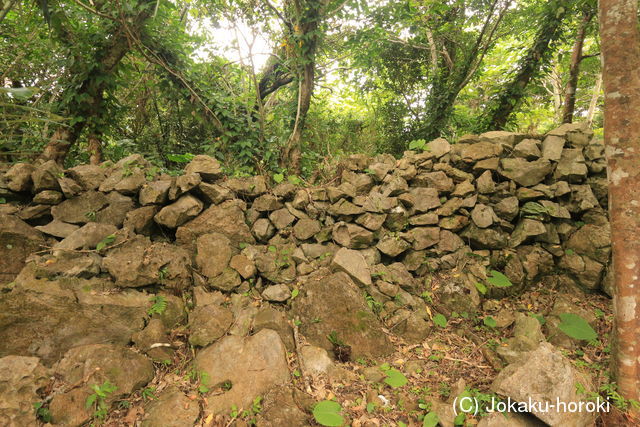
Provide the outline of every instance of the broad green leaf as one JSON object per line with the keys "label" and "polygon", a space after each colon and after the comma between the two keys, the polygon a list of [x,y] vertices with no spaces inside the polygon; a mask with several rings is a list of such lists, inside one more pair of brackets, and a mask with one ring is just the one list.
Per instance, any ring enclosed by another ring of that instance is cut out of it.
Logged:
{"label": "broad green leaf", "polygon": [[438,425],[439,421],[438,415],[434,412],[428,412],[430,413],[426,414],[423,420],[423,427],[435,427]]}
{"label": "broad green leaf", "polygon": [[392,368],[384,372],[388,376],[384,380],[385,383],[394,388],[402,387],[408,382],[407,378],[398,370]]}
{"label": "broad green leaf", "polygon": [[284,179],[284,175],[281,173],[277,173],[273,175],[273,178],[274,182],[278,183],[278,184],[282,182]]}
{"label": "broad green leaf", "polygon": [[480,282],[476,282],[475,285],[476,289],[482,294],[486,294],[487,290],[487,286]]}
{"label": "broad green leaf", "polygon": [[98,243],[95,250],[99,251],[103,249],[114,241],[116,237],[115,234],[111,234],[107,236],[104,239]]}
{"label": "broad green leaf", "polygon": [[319,402],[314,408],[313,411],[313,415],[316,421],[320,424],[324,426],[340,426],[344,423],[344,419],[340,413],[342,409],[341,405],[334,401],[327,400]]}
{"label": "broad green leaf", "polygon": [[560,330],[572,338],[580,340],[592,341],[598,338],[596,331],[592,328],[586,320],[580,316],[572,313],[563,313],[559,315],[561,322],[558,326]]}
{"label": "broad green leaf", "polygon": [[439,313],[434,316],[433,315],[433,320],[434,324],[443,328],[445,328],[447,325],[447,320],[445,316]]}
{"label": "broad green leaf", "polygon": [[497,326],[497,322],[496,321],[493,317],[489,316],[486,316],[483,320],[484,325],[493,328]]}
{"label": "broad green leaf", "polygon": [[293,299],[296,298],[299,294],[299,289],[295,288],[294,288],[291,293],[291,298],[289,299]]}
{"label": "broad green leaf", "polygon": [[487,281],[492,285],[496,287],[501,287],[501,288],[513,286],[513,283],[503,274],[495,270],[490,270],[490,276],[487,277]]}

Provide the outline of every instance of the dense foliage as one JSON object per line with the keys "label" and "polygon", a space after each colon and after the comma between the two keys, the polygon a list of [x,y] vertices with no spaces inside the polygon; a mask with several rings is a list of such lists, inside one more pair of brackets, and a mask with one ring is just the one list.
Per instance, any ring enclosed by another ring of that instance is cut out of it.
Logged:
{"label": "dense foliage", "polygon": [[[2,81],[0,96],[0,148],[6,161],[42,156],[70,164],[107,159],[115,160],[134,152],[142,153],[159,166],[172,171],[191,154],[210,153],[219,158],[231,174],[266,172],[309,175],[320,165],[352,152],[401,154],[411,142],[500,128],[541,134],[563,120],[587,120],[600,128],[601,76],[594,0],[450,0],[445,2],[429,0],[153,0],[84,1],[36,0],[6,3],[0,15],[0,58]],[[268,60],[264,56],[260,46],[268,46]]]}

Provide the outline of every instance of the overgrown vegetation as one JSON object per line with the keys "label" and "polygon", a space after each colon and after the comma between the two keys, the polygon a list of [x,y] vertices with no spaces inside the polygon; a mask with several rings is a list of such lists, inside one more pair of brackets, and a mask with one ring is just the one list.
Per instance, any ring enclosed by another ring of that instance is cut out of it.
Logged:
{"label": "overgrown vegetation", "polygon": [[231,0],[164,1],[137,0],[91,3],[48,1],[13,2],[1,21],[0,59],[4,65],[0,95],[0,141],[3,158],[13,161],[40,156],[71,164],[104,159],[117,160],[131,153],[143,153],[160,171],[171,172],[201,152],[217,156],[229,173],[240,175],[270,171],[275,181],[308,179],[318,167],[353,152],[401,154],[405,149],[423,150],[426,141],[438,136],[453,137],[498,127],[541,134],[562,120],[580,119],[601,126],[599,108],[601,85],[594,0],[455,1],[451,2],[343,0]]}

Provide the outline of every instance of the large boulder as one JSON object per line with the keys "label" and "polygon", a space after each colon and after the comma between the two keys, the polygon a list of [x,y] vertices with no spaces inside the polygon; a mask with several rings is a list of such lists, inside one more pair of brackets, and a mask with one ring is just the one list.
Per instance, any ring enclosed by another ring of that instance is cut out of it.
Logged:
{"label": "large boulder", "polygon": [[285,348],[277,332],[268,329],[264,329],[251,337],[227,336],[214,344],[202,350],[197,354],[194,362],[197,370],[206,374],[206,385],[211,389],[220,387],[225,383],[231,383],[231,388],[222,393],[215,393],[208,396],[204,407],[204,416],[213,415],[229,412],[233,405],[237,408],[250,408],[255,397],[262,396],[272,388],[281,386],[290,380]]}
{"label": "large boulder", "polygon": [[191,285],[191,258],[189,253],[186,249],[167,243],[153,243],[146,237],[138,235],[121,245],[109,251],[103,262],[103,266],[114,278],[118,287],[138,287],[155,284],[161,285],[178,290],[183,290]]}
{"label": "large boulder", "polygon": [[382,324],[368,306],[363,296],[362,290],[356,285],[346,273],[341,272],[328,275],[326,271],[321,271],[303,285],[301,293],[292,303],[293,314],[301,320],[300,331],[308,340],[311,344],[324,348],[329,351],[333,350],[333,345],[326,337],[333,333],[346,345],[351,346],[353,359],[360,357],[378,357],[390,354],[394,349],[386,335],[382,331]]}
{"label": "large boulder", "polygon": [[0,424],[4,426],[22,426],[37,425],[36,414],[34,407],[41,399],[38,394],[49,382],[50,376],[48,369],[41,365],[37,357],[13,356],[0,357],[0,394],[2,398],[0,402]]}
{"label": "large boulder", "polygon": [[109,204],[108,196],[101,192],[93,191],[87,191],[74,198],[66,200],[57,206],[52,207],[51,212],[53,218],[59,221],[75,224],[82,224],[96,220],[97,213]]}
{"label": "large boulder", "polygon": [[[530,402],[537,403],[537,408],[532,409],[532,414],[549,425],[556,426],[579,427],[593,425],[596,415],[596,411],[563,411],[557,401],[572,405],[577,403],[588,404],[585,400],[594,390],[590,379],[585,375],[577,370],[569,360],[563,356],[561,352],[549,343],[543,342],[534,350],[524,354],[520,359],[504,368],[498,375],[490,388],[498,394],[508,397],[517,402]],[[578,395],[578,383],[587,393]]]}
{"label": "large boulder", "polygon": [[190,426],[194,425],[200,413],[199,402],[196,400],[192,400],[175,387],[171,386],[161,392],[156,399],[150,401],[145,408],[145,416],[142,422],[142,427],[177,427]]}
{"label": "large boulder", "polygon": [[8,215],[0,214],[0,283],[7,283],[12,281],[24,266],[25,259],[33,252],[40,250],[45,241],[42,233],[32,227],[23,221],[12,215]]}
{"label": "large boulder", "polygon": [[249,228],[245,222],[244,214],[237,201],[233,200],[229,200],[218,205],[209,207],[196,218],[179,228],[176,233],[176,239],[179,244],[193,244],[197,237],[204,234],[216,232],[227,236],[234,245],[238,245],[241,243],[254,243],[255,240]]}
{"label": "large boulder", "polygon": [[68,391],[55,395],[50,404],[50,409],[53,423],[69,426],[77,426],[81,425],[92,417],[95,410],[91,405],[86,405],[87,400],[94,391],[91,386],[103,386],[108,381],[114,388],[113,392],[105,393],[104,404],[109,405],[120,398],[126,396],[149,383],[154,378],[154,368],[150,359],[123,346],[111,344],[91,344],[76,347],[68,351],[63,358],[55,367],[56,374],[68,384],[81,384],[76,388],[71,387]]}
{"label": "large boulder", "polygon": [[202,180],[208,183],[213,182],[222,177],[223,173],[222,168],[218,161],[213,157],[205,155],[196,155],[185,168],[185,174],[198,173],[202,178]]}
{"label": "large boulder", "polygon": [[133,291],[126,291],[118,293],[104,292],[113,289],[113,285],[100,279],[85,280],[74,278],[68,278],[52,281],[45,279],[37,279],[27,272],[28,266],[16,280],[16,287],[10,292],[0,294],[0,303],[4,309],[0,312],[0,357],[8,355],[26,355],[40,357],[45,365],[49,365],[57,360],[70,348],[85,344],[110,342],[125,345],[129,342],[133,333],[142,329],[151,303],[147,295]]}
{"label": "large boulder", "polygon": [[371,285],[371,274],[367,263],[363,255],[357,251],[344,248],[340,248],[336,253],[332,260],[331,265],[334,270],[346,272],[359,286],[367,286]]}
{"label": "large boulder", "polygon": [[169,228],[176,228],[188,221],[196,217],[203,209],[203,203],[195,197],[189,194],[180,197],[176,202],[164,207],[154,216],[155,221],[159,224]]}
{"label": "large boulder", "polygon": [[501,160],[501,168],[499,171],[502,175],[514,181],[522,186],[533,186],[543,181],[552,170],[552,165],[548,160],[544,159],[535,160],[530,162],[522,158],[506,158]]}

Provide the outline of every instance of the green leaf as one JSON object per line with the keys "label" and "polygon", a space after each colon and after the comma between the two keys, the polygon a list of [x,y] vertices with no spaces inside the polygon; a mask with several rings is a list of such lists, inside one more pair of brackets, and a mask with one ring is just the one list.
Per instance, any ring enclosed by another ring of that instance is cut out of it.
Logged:
{"label": "green leaf", "polygon": [[454,419],[454,425],[459,426],[464,425],[464,422],[466,418],[466,414],[464,412],[460,412]]}
{"label": "green leaf", "polygon": [[487,286],[480,282],[476,282],[475,285],[476,288],[482,295],[486,294],[487,290]]}
{"label": "green leaf", "polygon": [[489,316],[486,316],[483,320],[484,325],[488,326],[489,327],[494,328],[497,326],[497,322],[496,321],[493,317]]}
{"label": "green leaf", "polygon": [[423,427],[435,427],[438,425],[439,421],[438,415],[434,412],[430,412],[424,417],[423,422]]}
{"label": "green leaf", "polygon": [[530,313],[530,316],[534,318],[539,322],[541,326],[545,324],[546,322],[546,318],[545,320],[544,316],[534,313]]}
{"label": "green leaf", "polygon": [[447,325],[447,320],[445,316],[439,313],[434,316],[433,315],[433,320],[434,324],[443,328],[445,328]]}
{"label": "green leaf", "polygon": [[96,249],[98,251],[100,251],[110,244],[114,242],[116,237],[115,234],[110,234],[97,244]]}
{"label": "green leaf", "polygon": [[369,413],[373,413],[375,409],[376,405],[374,402],[368,402],[366,406],[366,411]]}
{"label": "green leaf", "polygon": [[315,405],[313,412],[314,419],[321,425],[326,426],[339,426],[343,425],[345,420],[340,413],[342,409],[341,405],[335,401],[325,400]]}
{"label": "green leaf", "polygon": [[291,293],[291,298],[289,299],[293,299],[296,298],[299,294],[299,289],[295,288],[294,288]]}
{"label": "green leaf", "polygon": [[426,141],[423,139],[417,139],[419,140],[414,140],[409,143],[409,149],[412,150],[424,150],[424,149],[426,145]]}
{"label": "green leaf", "polygon": [[276,173],[278,174],[274,174],[273,177],[274,182],[278,183],[278,184],[282,182],[284,179],[284,175],[281,173]]}
{"label": "green leaf", "polygon": [[559,315],[561,322],[558,326],[560,330],[572,338],[580,340],[592,341],[598,338],[598,335],[585,319],[573,313],[563,313]]}
{"label": "green leaf", "polygon": [[487,281],[493,286],[502,288],[509,287],[513,286],[513,283],[503,274],[495,270],[490,270],[490,276],[488,276]]}
{"label": "green leaf", "polygon": [[570,249],[566,249],[565,252],[566,255],[572,255],[574,254],[574,250]]}
{"label": "green leaf", "polygon": [[387,363],[383,363],[379,368],[383,371],[387,371],[391,369],[391,366]]}
{"label": "green leaf", "polygon": [[385,383],[394,388],[402,387],[408,383],[408,379],[398,370],[392,368],[384,372],[388,376],[384,380]]}

